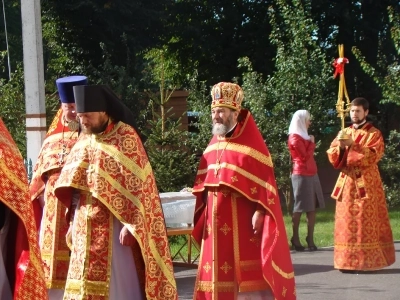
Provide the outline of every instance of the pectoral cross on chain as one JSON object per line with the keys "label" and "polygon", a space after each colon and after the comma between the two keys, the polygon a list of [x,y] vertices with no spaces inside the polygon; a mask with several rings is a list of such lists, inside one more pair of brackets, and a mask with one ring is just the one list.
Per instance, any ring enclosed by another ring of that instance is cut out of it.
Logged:
{"label": "pectoral cross on chain", "polygon": [[216,178],[221,167],[219,163],[217,163],[214,170],[214,175]]}
{"label": "pectoral cross on chain", "polygon": [[90,165],[88,169],[89,170],[86,170],[88,181],[90,183],[92,183],[92,174],[94,171],[94,166],[92,165]]}
{"label": "pectoral cross on chain", "polygon": [[66,156],[69,154],[66,150],[66,149],[65,145],[62,146],[62,150],[59,154],[58,152],[59,163],[58,161],[59,165],[62,165],[64,162],[65,155]]}

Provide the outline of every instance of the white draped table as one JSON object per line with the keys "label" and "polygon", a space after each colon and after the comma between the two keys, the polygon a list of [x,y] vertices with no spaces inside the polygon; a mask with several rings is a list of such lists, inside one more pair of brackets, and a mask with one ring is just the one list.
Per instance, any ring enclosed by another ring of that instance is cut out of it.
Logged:
{"label": "white draped table", "polygon": [[[185,243],[180,246],[176,253],[171,253],[173,260],[179,256],[183,261],[183,262],[174,261],[174,265],[198,268],[197,267],[197,263],[198,255],[192,259],[192,247],[196,248],[199,252],[197,245],[193,242],[191,234],[193,229],[192,225],[195,206],[195,196],[189,192],[169,192],[165,193],[160,193],[160,196],[166,224],[167,228],[167,236],[186,235],[187,238]],[[187,256],[182,254],[182,251],[187,244]]]}

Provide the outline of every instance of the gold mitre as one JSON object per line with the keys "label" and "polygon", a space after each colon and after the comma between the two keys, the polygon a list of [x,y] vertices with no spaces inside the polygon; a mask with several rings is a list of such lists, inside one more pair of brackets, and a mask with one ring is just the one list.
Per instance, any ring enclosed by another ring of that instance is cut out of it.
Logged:
{"label": "gold mitre", "polygon": [[241,104],[244,98],[244,93],[240,86],[236,84],[227,82],[221,82],[215,85],[214,85],[211,91],[212,103],[211,108],[223,106],[223,107],[227,107],[236,110],[241,110]]}

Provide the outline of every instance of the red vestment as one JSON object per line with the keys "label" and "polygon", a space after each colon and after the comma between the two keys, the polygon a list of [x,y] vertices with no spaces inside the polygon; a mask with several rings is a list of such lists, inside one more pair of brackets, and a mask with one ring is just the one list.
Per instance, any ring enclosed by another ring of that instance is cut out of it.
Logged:
{"label": "red vestment", "polygon": [[14,300],[24,299],[35,300],[42,300],[47,299],[47,291],[45,287],[44,277],[38,244],[36,224],[32,204],[29,198],[27,175],[22,156],[3,122],[0,119],[0,179],[1,183],[0,196],[0,201],[5,204],[12,213],[8,235],[6,242],[7,250],[7,274],[13,293]]}
{"label": "red vestment", "polygon": [[75,215],[73,238],[73,247],[64,296],[67,299],[108,299],[110,285],[113,224],[113,216],[125,225],[134,236],[137,242],[133,248],[133,253],[139,277],[143,282],[145,299],[154,299],[177,300],[177,291],[161,203],[153,172],[139,136],[131,126],[118,122],[109,126],[104,134],[82,134],[68,156],[56,186],[55,193],[59,200],[70,206],[73,189],[79,191],[80,197],[79,209]]}
{"label": "red vestment", "polygon": [[[194,299],[217,299],[232,300],[237,298],[237,292],[247,292],[265,290],[271,290],[275,299],[296,299],[294,275],[286,233],[270,154],[250,112],[242,109],[239,121],[231,138],[219,138],[215,135],[202,155],[193,191],[196,197],[193,237],[202,246],[198,273],[196,281]],[[255,235],[252,226],[252,217],[255,211],[260,208],[265,211],[263,230],[262,235]]]}
{"label": "red vestment", "polygon": [[370,124],[366,124],[363,128],[357,130],[352,127],[346,128],[347,134],[351,135],[354,143],[341,154],[338,139],[334,140],[327,152],[329,160],[334,167],[341,170],[331,197],[337,200],[336,205],[334,239],[334,267],[338,269],[357,270],[376,270],[393,264],[395,260],[395,252],[392,233],[390,225],[386,201],[382,183],[377,164],[383,155],[384,151],[384,143],[381,132]]}
{"label": "red vestment", "polygon": [[29,187],[31,200],[36,202],[39,196],[43,194],[45,203],[40,230],[40,247],[41,255],[44,265],[46,284],[47,288],[64,289],[68,270],[70,254],[70,250],[67,245],[65,238],[69,225],[65,217],[67,207],[57,199],[54,193],[55,183],[59,176],[61,169],[64,165],[66,157],[77,140],[78,134],[77,130],[73,131],[69,130],[67,125],[63,118],[62,110],[59,109],[48,131],[35,165],[32,179]]}

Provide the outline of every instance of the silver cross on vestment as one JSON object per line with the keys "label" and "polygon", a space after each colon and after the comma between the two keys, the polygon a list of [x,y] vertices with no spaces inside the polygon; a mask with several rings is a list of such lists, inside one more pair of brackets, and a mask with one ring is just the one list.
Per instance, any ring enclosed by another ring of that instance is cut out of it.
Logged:
{"label": "silver cross on vestment", "polygon": [[64,146],[63,144],[62,149],[60,153],[58,153],[58,157],[59,159],[58,164],[61,165],[65,162],[64,159],[69,153],[70,152],[67,152],[65,144]]}
{"label": "silver cross on vestment", "polygon": [[88,170],[86,170],[88,182],[91,183],[92,183],[92,174],[94,171],[94,167],[93,165],[89,165],[89,166]]}

